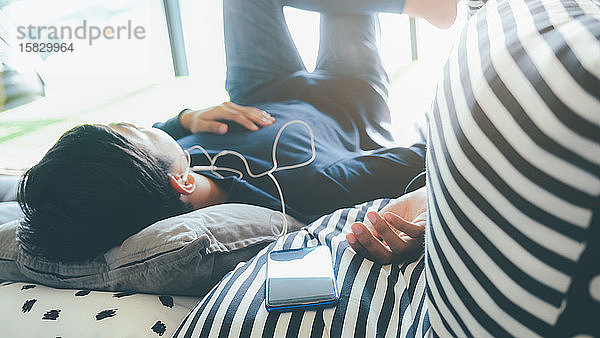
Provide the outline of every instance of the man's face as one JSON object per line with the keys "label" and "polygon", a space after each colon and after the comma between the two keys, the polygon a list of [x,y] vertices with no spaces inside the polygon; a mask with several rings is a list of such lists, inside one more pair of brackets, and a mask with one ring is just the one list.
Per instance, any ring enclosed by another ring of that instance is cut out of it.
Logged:
{"label": "man's face", "polygon": [[155,156],[166,161],[170,166],[171,174],[176,175],[180,175],[185,173],[189,165],[186,155],[175,140],[162,130],[154,128],[141,128],[129,123],[112,123],[107,126],[126,138],[131,142],[149,151]]}

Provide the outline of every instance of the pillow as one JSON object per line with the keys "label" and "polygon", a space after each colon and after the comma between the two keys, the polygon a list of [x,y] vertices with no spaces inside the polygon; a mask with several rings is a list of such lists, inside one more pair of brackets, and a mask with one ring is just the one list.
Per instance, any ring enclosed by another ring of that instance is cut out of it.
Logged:
{"label": "pillow", "polygon": [[[380,265],[357,255],[348,247],[345,237],[354,221],[363,221],[367,212],[378,211],[390,201],[385,199],[362,204],[354,208],[342,209],[319,219],[304,229],[281,238],[264,249],[255,257],[228,274],[195,308],[177,330],[174,337],[261,337],[320,337],[324,336],[339,337],[402,337],[427,336],[431,333],[425,300],[424,267],[424,257],[402,264]],[[279,314],[267,312],[265,306],[266,255],[273,250],[313,246],[319,244],[327,245],[332,252],[337,283],[340,294],[340,302],[336,307],[314,311],[297,311]]]}
{"label": "pillow", "polygon": [[17,201],[17,193],[19,181],[21,176],[10,175],[6,175],[0,174],[0,202],[13,201]]}
{"label": "pillow", "polygon": [[30,279],[23,275],[20,271],[16,262],[18,257],[18,245],[16,239],[16,233],[20,220],[15,220],[7,223],[0,224],[0,281],[6,280],[15,281],[29,281]]}
{"label": "pillow", "polygon": [[35,284],[19,283],[2,283],[0,287],[0,321],[2,325],[2,337],[170,337],[180,323],[200,298],[163,295],[155,295],[124,293],[114,293],[83,290],[55,289]]}
{"label": "pillow", "polygon": [[23,217],[23,214],[17,202],[0,202],[0,225]]}
{"label": "pillow", "polygon": [[[15,238],[16,222],[0,227],[0,243],[7,243],[0,251],[0,255],[6,264],[0,265],[0,279],[19,279],[13,268],[8,266],[15,263],[25,279],[60,288],[81,288],[98,290],[119,291],[126,290],[149,293],[164,293],[186,295],[203,295],[229,271],[239,263],[252,257],[270,242],[276,239],[271,230],[270,221],[272,210],[250,205],[236,204],[224,204],[198,210],[157,222],[125,240],[121,246],[116,247],[88,262],[80,263],[64,263],[51,261],[29,254],[16,245]],[[290,232],[299,229],[303,225],[289,216],[288,221]],[[272,217],[275,225],[281,227],[282,218]]]}

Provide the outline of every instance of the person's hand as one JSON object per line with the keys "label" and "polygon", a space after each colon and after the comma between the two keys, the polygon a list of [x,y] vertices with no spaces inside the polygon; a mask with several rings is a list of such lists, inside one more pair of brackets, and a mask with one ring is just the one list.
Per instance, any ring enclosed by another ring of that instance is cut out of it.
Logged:
{"label": "person's hand", "polygon": [[251,107],[241,106],[231,102],[224,102],[223,104],[202,110],[187,110],[181,113],[179,119],[181,125],[192,133],[209,132],[219,134],[225,134],[228,130],[228,125],[220,121],[225,120],[232,121],[237,123],[252,131],[256,131],[261,127],[272,125],[275,120],[271,115],[255,107]]}
{"label": "person's hand", "polygon": [[426,186],[408,194],[402,196],[392,202],[379,213],[370,211],[367,216],[372,226],[370,227],[362,223],[353,223],[351,232],[346,237],[349,244],[355,252],[376,262],[386,264],[403,260],[412,256],[422,250],[426,223],[427,223],[427,195]]}

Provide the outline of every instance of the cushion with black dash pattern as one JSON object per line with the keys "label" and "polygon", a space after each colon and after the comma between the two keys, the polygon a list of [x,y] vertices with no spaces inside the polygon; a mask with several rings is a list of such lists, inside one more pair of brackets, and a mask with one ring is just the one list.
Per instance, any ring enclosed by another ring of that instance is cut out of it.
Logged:
{"label": "cushion with black dash pattern", "polygon": [[4,282],[0,284],[0,337],[170,337],[194,305],[198,302],[199,298],[182,296],[138,294],[130,293],[125,294],[119,293],[71,289],[55,289],[37,284]]}

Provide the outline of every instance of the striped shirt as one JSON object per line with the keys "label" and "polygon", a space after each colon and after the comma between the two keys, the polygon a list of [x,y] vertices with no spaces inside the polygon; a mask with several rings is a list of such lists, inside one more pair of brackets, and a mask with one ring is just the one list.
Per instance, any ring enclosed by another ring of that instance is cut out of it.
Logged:
{"label": "striped shirt", "polygon": [[429,225],[426,236],[425,270],[430,321],[435,332],[442,336],[544,336],[581,333],[599,335],[600,302],[600,265],[598,261],[600,183],[600,6],[591,0],[501,0],[487,2],[466,25],[446,64],[429,117],[429,145],[427,159],[429,198]]}

